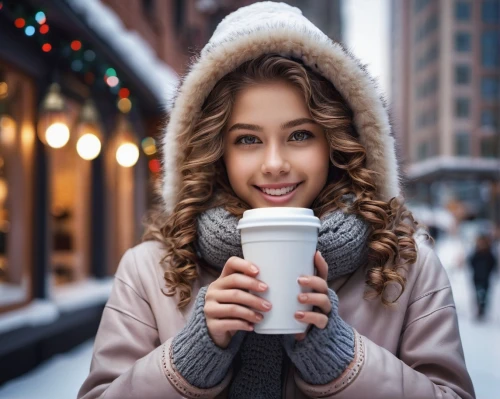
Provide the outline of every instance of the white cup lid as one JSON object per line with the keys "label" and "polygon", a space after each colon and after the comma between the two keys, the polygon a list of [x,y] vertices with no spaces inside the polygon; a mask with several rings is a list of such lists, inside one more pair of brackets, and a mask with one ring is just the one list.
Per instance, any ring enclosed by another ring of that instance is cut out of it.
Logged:
{"label": "white cup lid", "polygon": [[237,226],[238,229],[254,227],[269,226],[302,226],[320,228],[321,224],[319,218],[316,217],[311,209],[307,208],[285,207],[271,207],[269,208],[257,208],[245,211]]}

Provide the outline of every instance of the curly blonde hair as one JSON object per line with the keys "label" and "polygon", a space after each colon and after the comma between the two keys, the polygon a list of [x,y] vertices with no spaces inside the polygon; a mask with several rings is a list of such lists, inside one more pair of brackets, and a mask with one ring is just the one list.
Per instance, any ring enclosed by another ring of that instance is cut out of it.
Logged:
{"label": "curly blonde hair", "polygon": [[[204,265],[204,261],[197,256],[194,246],[197,236],[196,216],[213,207],[223,206],[234,215],[240,217],[250,207],[237,197],[229,183],[223,160],[223,131],[230,117],[236,94],[250,85],[279,80],[283,80],[300,89],[313,119],[323,127],[330,146],[330,169],[327,183],[311,206],[318,218],[338,208],[358,215],[370,224],[371,232],[367,243],[369,256],[366,275],[367,297],[379,297],[385,305],[395,302],[399,297],[389,302],[383,293],[388,286],[395,283],[400,286],[400,294],[404,291],[406,280],[400,270],[416,261],[416,246],[413,236],[418,224],[399,198],[393,198],[388,202],[377,199],[376,173],[366,168],[366,150],[360,143],[353,122],[353,114],[349,107],[330,81],[315,73],[299,61],[269,54],[244,63],[219,81],[206,99],[193,129],[182,133],[178,138],[184,149],[184,159],[178,166],[181,179],[177,205],[169,216],[160,208],[152,210],[146,219],[144,240],[157,240],[163,243],[166,249],[166,255],[162,260],[165,270],[165,277],[169,297],[179,293],[178,309],[186,307],[191,299],[193,281],[197,278],[196,264]],[[342,200],[342,196],[353,192],[357,198],[348,210]]]}

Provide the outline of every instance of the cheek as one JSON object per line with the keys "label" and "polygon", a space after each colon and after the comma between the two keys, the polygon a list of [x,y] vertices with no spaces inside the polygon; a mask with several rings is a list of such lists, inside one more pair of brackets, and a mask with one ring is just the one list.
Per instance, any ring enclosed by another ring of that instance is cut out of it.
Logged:
{"label": "cheek", "polygon": [[239,193],[240,189],[239,187],[243,185],[246,180],[245,172],[249,169],[245,166],[245,162],[243,158],[230,153],[228,153],[224,158],[227,173],[230,185],[236,193]]}
{"label": "cheek", "polygon": [[329,154],[325,152],[323,148],[321,148],[321,151],[311,151],[307,156],[301,157],[301,162],[303,166],[303,170],[306,170],[308,173],[310,178],[313,178],[316,183],[324,185],[328,176],[329,166],[330,162],[329,158]]}

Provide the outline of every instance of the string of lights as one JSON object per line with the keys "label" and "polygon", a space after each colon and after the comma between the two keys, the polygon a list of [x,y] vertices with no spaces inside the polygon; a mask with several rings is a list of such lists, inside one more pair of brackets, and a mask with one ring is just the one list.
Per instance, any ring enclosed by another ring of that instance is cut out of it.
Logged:
{"label": "string of lights", "polygon": [[[23,32],[25,36],[33,40],[34,44],[48,57],[56,57],[58,61],[58,67],[70,69],[73,73],[77,74],[86,85],[91,87],[96,85],[101,89],[107,89],[115,99],[117,109],[123,114],[128,114],[132,109],[134,101],[130,90],[120,76],[116,68],[108,62],[89,44],[77,37],[65,38],[51,24],[50,16],[44,8],[35,9],[28,4],[14,0],[0,0],[0,14],[5,14],[12,23],[14,27]],[[99,154],[100,142],[97,135],[88,135],[81,133],[77,148],[79,154],[85,159],[93,159]],[[69,132],[64,131],[65,135],[61,135],[61,130],[53,127],[57,124],[53,123],[44,128],[41,140],[56,148],[63,147],[68,140]],[[150,171],[155,174],[160,172],[160,163],[156,156],[157,148],[154,138],[147,137],[141,141],[141,146],[148,159],[148,166]],[[58,133],[51,136],[58,138],[57,144],[47,139],[50,133]]]}

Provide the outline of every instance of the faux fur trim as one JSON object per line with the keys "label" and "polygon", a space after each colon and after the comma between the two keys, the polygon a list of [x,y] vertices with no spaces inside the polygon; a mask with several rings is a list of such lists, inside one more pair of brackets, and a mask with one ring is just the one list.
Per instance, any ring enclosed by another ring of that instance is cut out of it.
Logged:
{"label": "faux fur trim", "polygon": [[379,173],[376,183],[380,199],[387,200],[400,194],[399,179],[394,140],[391,134],[391,128],[384,102],[378,95],[376,82],[368,75],[365,67],[348,51],[340,44],[334,42],[303,16],[299,9],[286,4],[266,1],[241,8],[229,15],[220,23],[209,42],[201,52],[200,56],[192,64],[189,71],[180,87],[162,140],[163,152],[163,170],[162,195],[166,212],[171,213],[177,202],[176,196],[179,190],[179,167],[184,161],[183,147],[178,138],[181,133],[192,128],[199,115],[203,103],[217,81],[243,63],[267,53],[276,53],[286,57],[299,58],[309,67],[331,81],[350,106],[354,114],[354,123],[360,137],[360,141],[367,150],[367,167]]}

